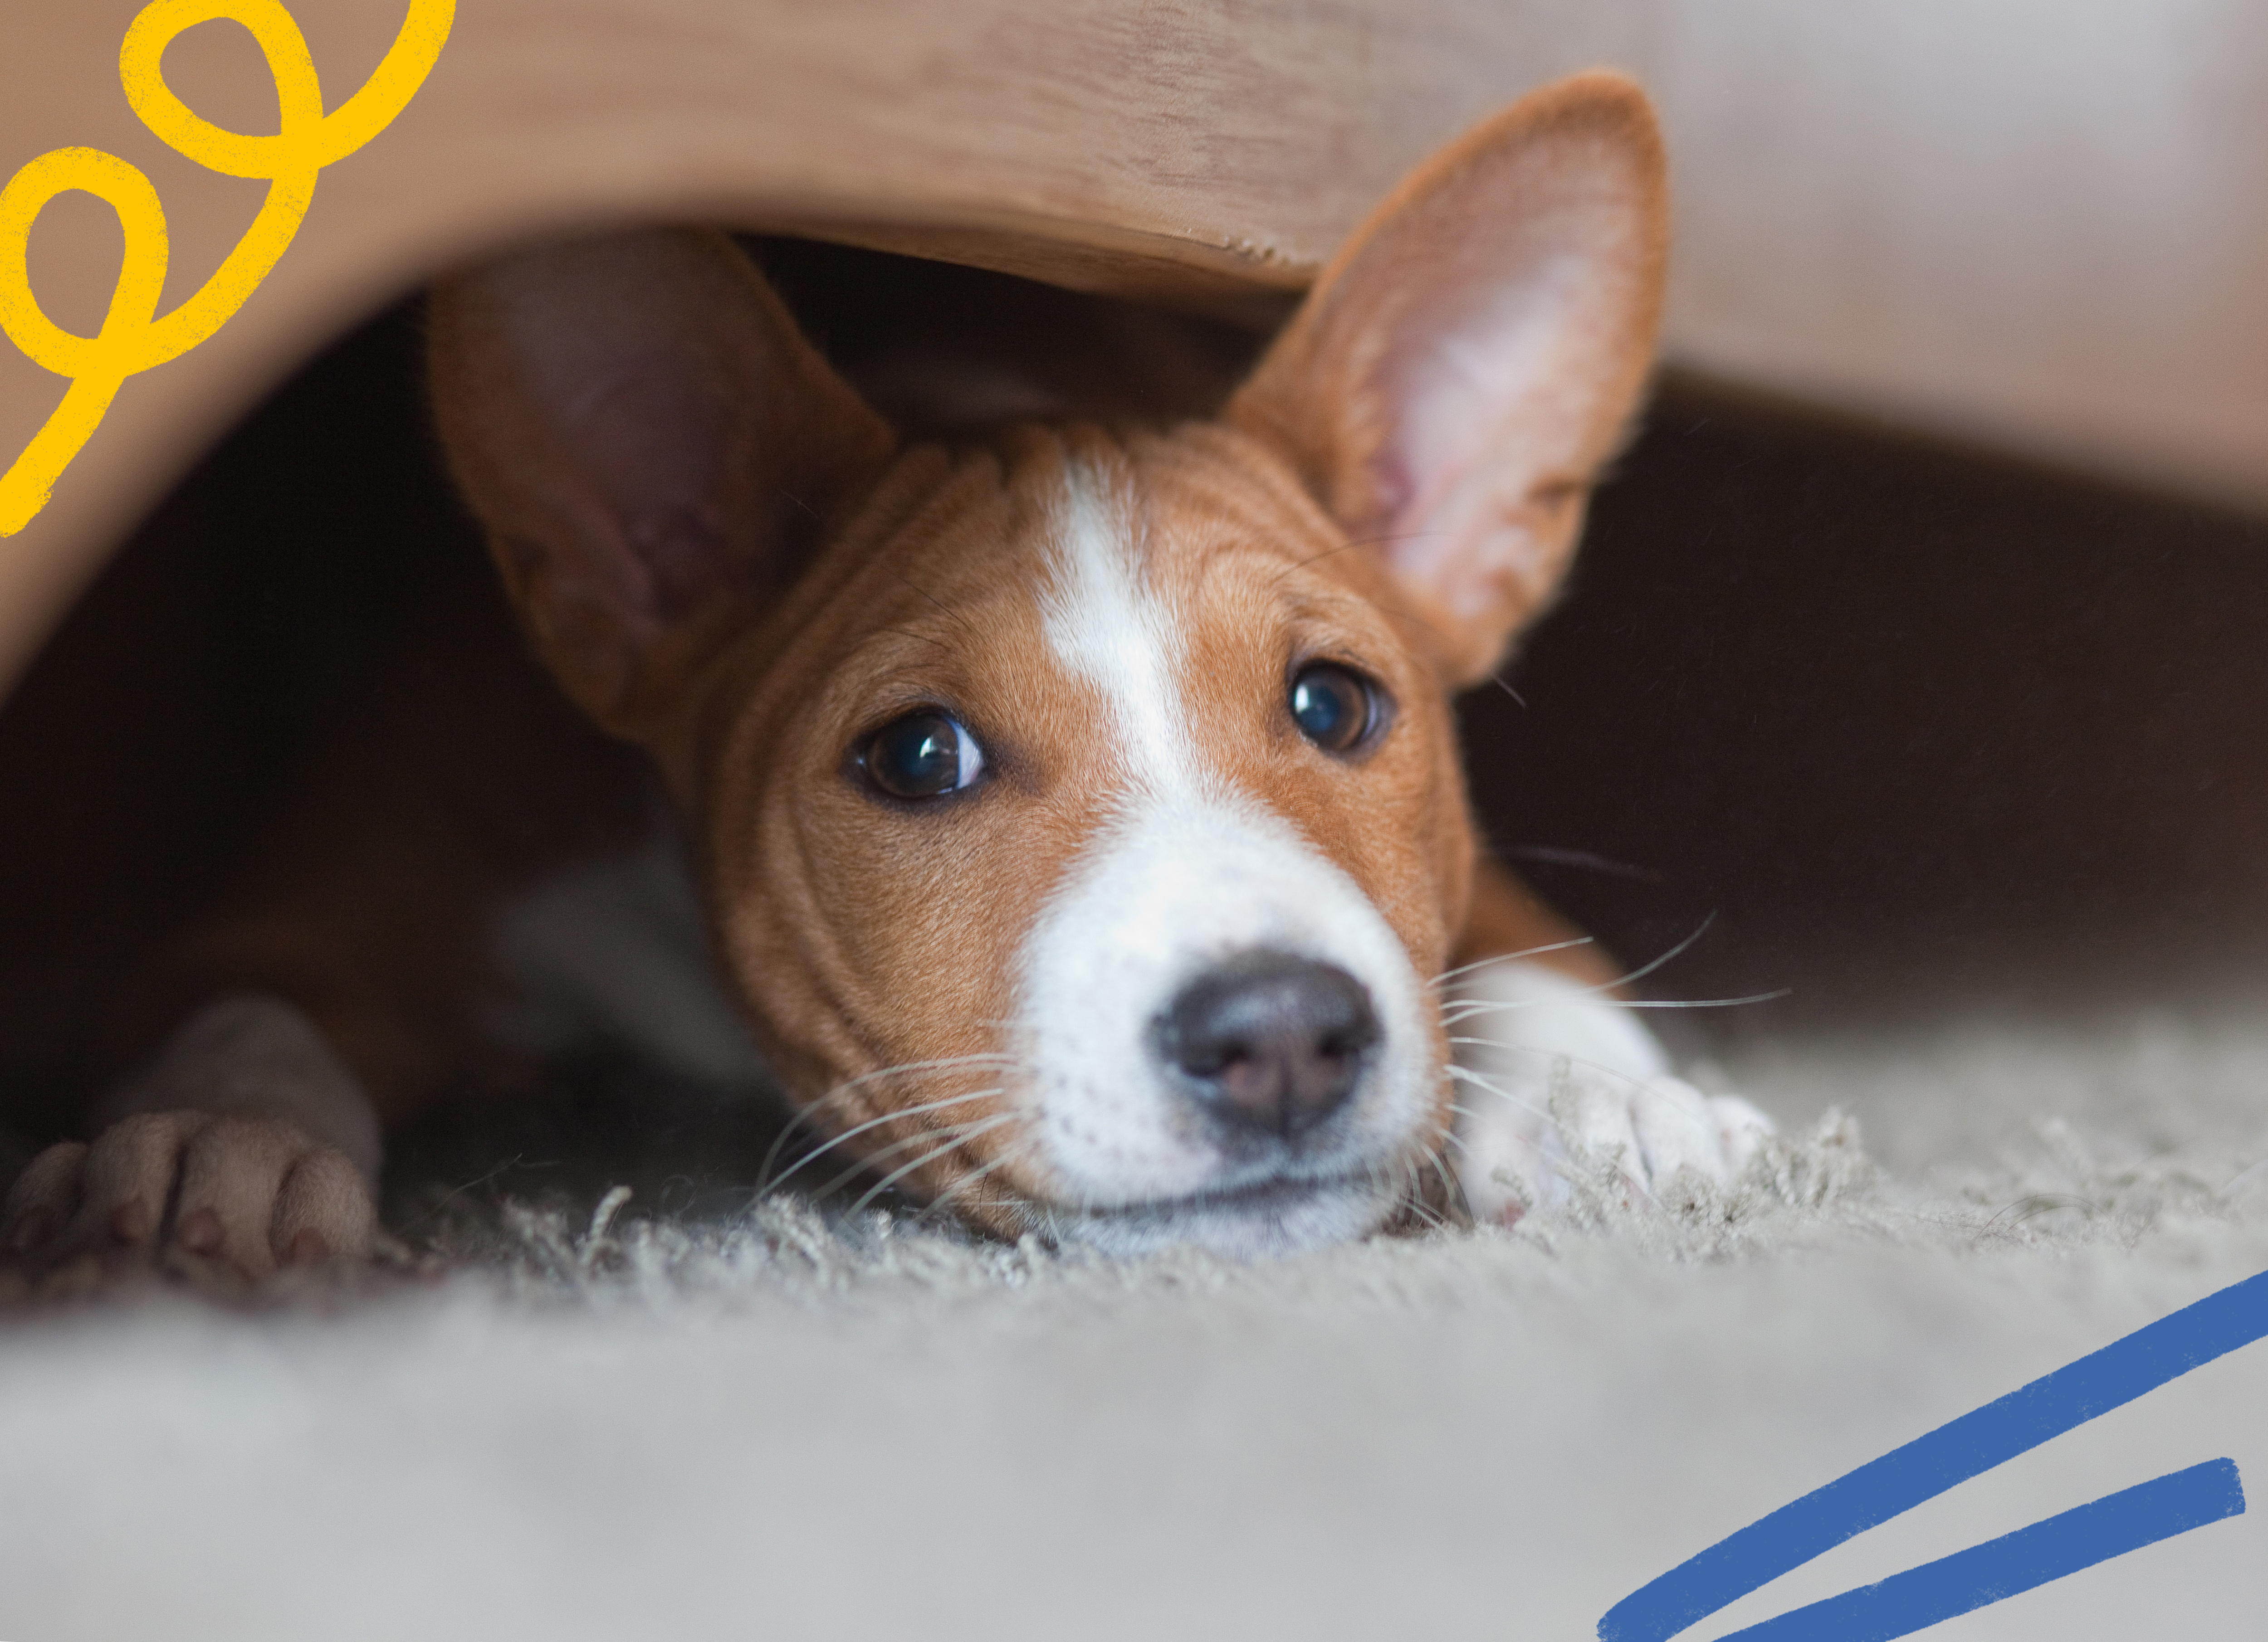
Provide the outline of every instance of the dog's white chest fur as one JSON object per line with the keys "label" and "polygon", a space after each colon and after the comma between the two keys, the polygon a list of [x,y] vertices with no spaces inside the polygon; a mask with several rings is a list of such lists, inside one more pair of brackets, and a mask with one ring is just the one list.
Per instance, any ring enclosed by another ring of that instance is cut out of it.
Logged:
{"label": "dog's white chest fur", "polygon": [[764,1080],[764,1065],[711,947],[698,889],[681,834],[673,821],[659,815],[646,839],[631,852],[580,861],[500,908],[490,930],[490,950],[508,1000],[488,1023],[504,1043],[524,1051],[550,1055],[602,1043],[632,1051],[655,1067],[691,1081],[718,1087],[749,1086]]}

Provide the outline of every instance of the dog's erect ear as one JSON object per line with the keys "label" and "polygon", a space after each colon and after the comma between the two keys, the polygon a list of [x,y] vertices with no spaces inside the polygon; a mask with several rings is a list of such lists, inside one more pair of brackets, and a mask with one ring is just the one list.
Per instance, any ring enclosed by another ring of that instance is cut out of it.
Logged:
{"label": "dog's erect ear", "polygon": [[1668,212],[1664,157],[1648,101],[1630,80],[1592,72],[1544,88],[1481,125],[1412,174],[1349,240],[1227,410],[1229,421],[1276,443],[1351,537],[1374,543],[1409,604],[1435,634],[1445,672],[1459,684],[1486,675],[1513,634],[1546,603],[1572,555],[1593,475],[1615,450],[1650,370],[1665,265]]}
{"label": "dog's erect ear", "polygon": [[780,302],[728,238],[711,231],[652,231],[547,246],[510,257],[436,289],[429,310],[431,379],[438,422],[460,484],[487,528],[497,562],[541,652],[569,693],[606,728],[635,737],[650,732],[694,669],[747,605],[786,586],[832,517],[887,460],[894,435],[800,336]]}

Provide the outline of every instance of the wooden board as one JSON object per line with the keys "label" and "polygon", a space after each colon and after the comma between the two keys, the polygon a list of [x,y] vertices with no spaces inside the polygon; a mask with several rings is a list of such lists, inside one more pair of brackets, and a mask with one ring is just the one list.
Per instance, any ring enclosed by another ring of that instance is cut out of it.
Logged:
{"label": "wooden board", "polygon": [[[431,80],[392,128],[324,173],[299,238],[241,313],[197,351],[130,382],[33,526],[0,545],[0,682],[4,684],[122,533],[249,402],[339,327],[453,262],[524,236],[631,218],[705,218],[751,228],[797,228],[1220,312],[1294,290],[1406,166],[1476,116],[1594,54],[1579,48],[1523,55],[1511,41],[1564,36],[1573,4],[1460,5],[1444,0],[1221,5],[1182,0],[460,0],[454,34]],[[118,47],[142,0],[11,0],[0,57],[0,171],[65,143],[101,147],[144,168],[166,200],[175,242],[167,304],[206,278],[251,221],[264,185],[201,172],[138,126],[118,88]],[[81,194],[55,205],[33,239],[33,286],[59,323],[96,329],[115,276],[118,234],[107,208]],[[182,37],[166,58],[169,81],[192,106],[233,130],[274,129],[275,99],[256,50],[234,24],[210,23]],[[291,0],[334,105],[365,78],[400,26],[403,0]],[[13,458],[60,399],[63,384],[9,348],[0,348],[0,448]]]}

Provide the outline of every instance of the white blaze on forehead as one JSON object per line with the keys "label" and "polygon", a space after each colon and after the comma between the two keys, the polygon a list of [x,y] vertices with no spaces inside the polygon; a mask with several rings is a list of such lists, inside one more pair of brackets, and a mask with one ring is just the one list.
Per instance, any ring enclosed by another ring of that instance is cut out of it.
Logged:
{"label": "white blaze on forehead", "polygon": [[[1025,941],[1018,1015],[1042,1158],[1065,1200],[1101,1211],[1147,1204],[1179,1205],[1151,1220],[1077,1219],[1061,1230],[1116,1248],[1188,1238],[1246,1252],[1357,1235],[1378,1223],[1391,1205],[1391,1165],[1427,1117],[1434,1080],[1425,993],[1394,930],[1346,873],[1235,781],[1236,748],[1200,746],[1189,729],[1184,628],[1197,612],[1176,610],[1144,580],[1145,524],[1123,493],[1074,465],[1061,496],[1042,610],[1048,644],[1060,665],[1097,692],[1101,730],[1120,773],[1104,821]],[[1154,1043],[1153,1026],[1182,989],[1209,967],[1257,949],[1285,951],[1344,969],[1368,991],[1384,1036],[1334,1140],[1290,1158],[1239,1160],[1172,1083]],[[1319,1189],[1281,1224],[1205,1206],[1204,1196],[1272,1179],[1316,1181]]]}
{"label": "white blaze on forehead", "polygon": [[1182,619],[1142,582],[1143,524],[1124,496],[1075,464],[1071,466],[1057,515],[1049,582],[1041,597],[1044,629],[1050,649],[1066,669],[1100,692],[1130,786],[1148,791],[1189,790],[1201,783],[1200,766],[1189,737],[1180,678],[1186,657]]}

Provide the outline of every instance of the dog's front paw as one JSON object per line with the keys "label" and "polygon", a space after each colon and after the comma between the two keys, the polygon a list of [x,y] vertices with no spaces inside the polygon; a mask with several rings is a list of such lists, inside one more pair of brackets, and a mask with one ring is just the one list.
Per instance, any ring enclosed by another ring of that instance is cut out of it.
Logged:
{"label": "dog's front paw", "polygon": [[93,1142],[53,1145],[24,1169],[0,1211],[0,1244],[11,1258],[44,1269],[88,1254],[108,1260],[149,1261],[173,1249],[219,1263],[255,1281],[283,1265],[369,1255],[376,1220],[371,1190],[363,1175],[342,1152],[316,1141],[293,1124],[276,1118],[173,1111],[130,1115],[102,1132]]}
{"label": "dog's front paw", "polygon": [[1614,1001],[1540,964],[1514,961],[1484,971],[1451,1007],[1459,1089],[1454,1134],[1460,1185],[1476,1219],[1508,1223],[1533,1207],[1565,1200],[1570,1169],[1610,1165],[1639,1197],[1687,1169],[1721,1186],[1736,1178],[1772,1125],[1761,1111],[1738,1096],[1705,1095],[1673,1074],[1658,1043]]}

